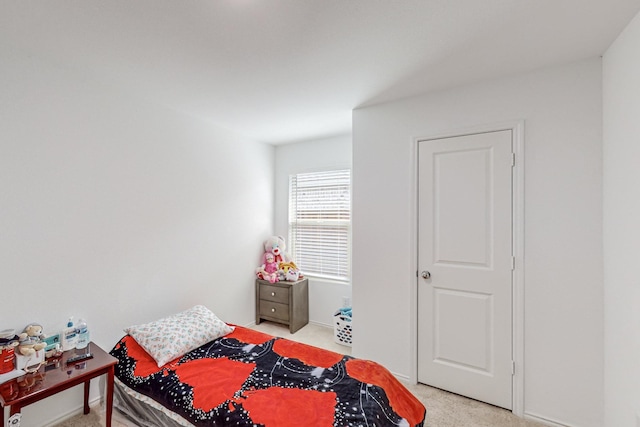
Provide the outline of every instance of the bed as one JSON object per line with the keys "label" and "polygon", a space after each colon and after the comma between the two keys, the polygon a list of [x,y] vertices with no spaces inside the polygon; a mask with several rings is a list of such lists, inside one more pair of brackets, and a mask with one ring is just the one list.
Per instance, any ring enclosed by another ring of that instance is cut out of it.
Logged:
{"label": "bed", "polygon": [[[166,362],[158,359],[147,351],[144,337],[127,334],[115,345],[111,353],[119,361],[115,368],[116,384],[114,402],[116,409],[139,425],[178,426],[345,426],[424,426],[425,408],[389,371],[375,362],[359,359],[269,335],[245,327],[227,325],[230,331]],[[165,352],[168,343],[174,344],[175,338],[158,345]],[[156,326],[156,334],[167,329]]]}

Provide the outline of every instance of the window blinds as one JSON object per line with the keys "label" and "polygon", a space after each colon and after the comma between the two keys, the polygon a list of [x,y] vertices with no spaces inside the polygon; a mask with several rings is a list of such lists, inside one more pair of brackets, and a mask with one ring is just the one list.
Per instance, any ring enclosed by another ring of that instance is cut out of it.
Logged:
{"label": "window blinds", "polygon": [[348,282],[350,274],[350,170],[331,171],[290,175],[289,208],[289,236],[290,252],[301,271],[306,274]]}

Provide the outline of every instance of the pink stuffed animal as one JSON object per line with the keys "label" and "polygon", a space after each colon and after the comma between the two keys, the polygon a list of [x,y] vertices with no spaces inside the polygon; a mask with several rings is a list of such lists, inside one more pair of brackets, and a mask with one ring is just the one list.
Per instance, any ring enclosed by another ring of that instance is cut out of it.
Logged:
{"label": "pink stuffed animal", "polygon": [[268,280],[271,284],[279,281],[278,270],[278,264],[275,260],[275,257],[273,253],[265,253],[264,258],[264,262],[261,267],[256,270],[257,277],[264,280]]}
{"label": "pink stuffed animal", "polygon": [[278,272],[278,264],[275,260],[274,254],[268,253],[266,256],[266,260],[264,269],[268,275],[268,280],[272,283],[279,281]]}

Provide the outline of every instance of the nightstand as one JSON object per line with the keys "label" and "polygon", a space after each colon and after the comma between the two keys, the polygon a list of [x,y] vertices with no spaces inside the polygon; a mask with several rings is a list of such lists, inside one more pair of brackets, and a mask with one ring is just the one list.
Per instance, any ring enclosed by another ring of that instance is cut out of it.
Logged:
{"label": "nightstand", "polygon": [[294,333],[307,324],[309,320],[308,285],[308,279],[305,278],[295,282],[290,282],[284,281],[273,283],[259,279],[256,280],[256,324],[260,324],[261,320],[267,320],[288,325],[291,333]]}

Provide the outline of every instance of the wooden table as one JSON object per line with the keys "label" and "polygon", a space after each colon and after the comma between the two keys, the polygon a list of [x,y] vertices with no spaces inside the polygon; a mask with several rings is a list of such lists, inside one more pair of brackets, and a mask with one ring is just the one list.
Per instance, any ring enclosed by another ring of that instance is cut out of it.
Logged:
{"label": "wooden table", "polygon": [[[88,414],[90,410],[88,402],[90,385],[90,380],[103,375],[107,375],[106,406],[106,427],[111,427],[113,401],[114,369],[117,359],[113,357],[103,350],[96,344],[91,342],[86,349],[78,350],[71,350],[64,353],[56,364],[49,366],[42,366],[36,372],[27,374],[0,385],[0,426],[5,426],[4,413],[4,407],[10,407],[10,414],[12,415],[20,412],[23,407],[51,396],[57,393],[75,386],[84,383],[84,414]],[[67,364],[67,359],[77,354],[88,352],[93,353],[93,358],[70,364]]]}

